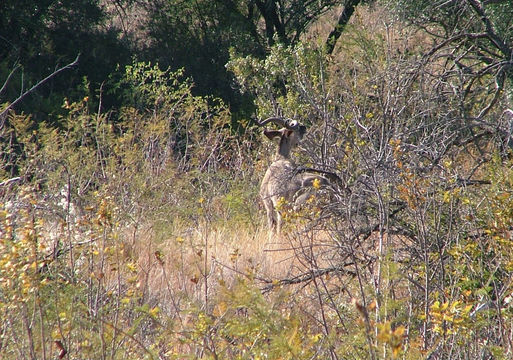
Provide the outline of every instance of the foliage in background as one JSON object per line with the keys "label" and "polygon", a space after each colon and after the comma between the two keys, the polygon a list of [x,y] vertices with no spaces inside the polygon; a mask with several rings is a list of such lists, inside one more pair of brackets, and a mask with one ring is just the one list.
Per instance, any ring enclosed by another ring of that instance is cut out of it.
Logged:
{"label": "foliage in background", "polygon": [[[24,1],[22,5],[15,1],[7,0],[0,5],[0,11],[3,15],[0,24],[0,79],[8,81],[0,93],[1,101],[13,101],[22,90],[30,87],[57,67],[69,62],[80,54],[79,65],[65,76],[59,76],[40,87],[16,109],[29,111],[43,121],[48,114],[59,115],[61,98],[67,97],[74,101],[84,96],[81,86],[84,78],[90,83],[87,92],[102,91],[101,85],[117,66],[125,66],[134,58],[160,64],[165,68],[169,67],[174,71],[183,68],[187,77],[192,77],[196,85],[194,91],[196,95],[212,95],[223,99],[231,109],[234,123],[252,112],[251,100],[236,91],[232,76],[224,67],[229,58],[229,49],[234,48],[246,54],[263,57],[275,41],[285,44],[297,43],[307,31],[309,26],[327,12],[339,5],[338,1],[329,0],[317,1],[189,1],[133,0],[111,1],[106,0],[60,1]],[[103,94],[101,106],[108,111],[124,105],[122,100],[110,94]]]}
{"label": "foliage in background", "polygon": [[[443,66],[447,77],[460,77],[463,84],[461,91],[462,95],[462,106],[466,105],[467,95],[472,93],[475,88],[486,87],[490,95],[494,93],[498,100],[502,91],[507,91],[510,98],[513,75],[511,60],[512,52],[513,32],[512,21],[513,5],[510,1],[504,0],[488,2],[473,0],[463,0],[446,2],[441,4],[422,0],[420,1],[384,1],[400,18],[429,33],[435,41],[431,50],[426,53],[426,57],[433,57],[447,60]],[[489,108],[476,108],[472,115],[479,121],[486,113]]]}
{"label": "foliage in background", "polygon": [[[233,177],[233,170],[237,169],[242,176],[252,177],[245,164],[251,152],[241,150],[247,146],[244,137],[235,137],[230,126],[230,115],[224,104],[219,100],[193,96],[192,91],[192,81],[183,77],[182,71],[173,72],[160,70],[158,66],[144,63],[136,63],[126,67],[126,72],[112,90],[122,92],[128,106],[120,109],[116,123],[111,120],[111,113],[91,113],[90,98],[85,96],[80,102],[64,101],[63,108],[68,114],[59,121],[64,125],[62,129],[43,122],[37,124],[27,116],[12,114],[2,134],[6,145],[1,154],[6,161],[2,170],[6,176],[18,176],[42,188],[53,199],[49,203],[58,202],[60,196],[71,197],[77,206],[85,207],[92,192],[101,190],[114,196],[117,202],[124,205],[127,216],[157,211],[164,213],[171,208],[183,212],[187,207],[182,201],[196,201],[195,196],[204,192],[213,197],[226,192],[231,181],[227,181],[226,187],[219,187],[218,183]],[[155,193],[163,197],[146,203]],[[144,202],[152,208],[138,208]],[[173,191],[165,191],[170,185]]]}
{"label": "foliage in background", "polygon": [[252,109],[249,98],[242,95],[235,89],[232,74],[225,69],[225,65],[229,59],[229,51],[233,50],[245,55],[250,55],[261,59],[267,55],[270,47],[276,43],[286,46],[298,43],[307,32],[310,25],[327,12],[340,5],[339,1],[328,0],[316,1],[289,0],[285,1],[249,1],[245,0],[225,1],[168,1],[155,0],[147,2],[145,7],[148,14],[148,22],[146,26],[151,43],[145,47],[150,58],[158,60],[161,64],[175,68],[184,68],[187,75],[193,78],[201,95],[211,94],[221,98],[229,104],[235,116],[249,116]]}
{"label": "foliage in background", "polygon": [[[131,58],[129,48],[118,39],[118,30],[105,26],[107,17],[97,0],[67,1],[56,1],[52,0],[19,2],[7,0],[0,5],[2,16],[0,23],[0,77],[2,81],[1,102],[13,101],[20,93],[51,73],[59,66],[69,63],[80,54],[79,66],[75,70],[67,72],[65,76],[57,76],[24,100],[19,109],[25,110],[42,121],[50,121],[47,114],[59,114],[63,96],[68,96],[74,100],[84,96],[82,85],[84,76],[93,85],[85,91],[96,90],[115,68],[117,64],[127,64]],[[5,85],[4,81],[12,70],[16,70]]]}

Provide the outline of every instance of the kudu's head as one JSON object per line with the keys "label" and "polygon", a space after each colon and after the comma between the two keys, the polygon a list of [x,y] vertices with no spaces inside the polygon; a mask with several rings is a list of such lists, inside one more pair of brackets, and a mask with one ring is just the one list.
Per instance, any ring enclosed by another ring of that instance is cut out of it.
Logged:
{"label": "kudu's head", "polygon": [[279,146],[277,152],[278,156],[289,159],[292,148],[298,145],[306,131],[306,127],[302,125],[296,120],[279,117],[270,117],[258,123],[261,127],[271,122],[283,127],[280,130],[274,130],[264,129],[264,135],[271,140],[276,138],[280,138]]}

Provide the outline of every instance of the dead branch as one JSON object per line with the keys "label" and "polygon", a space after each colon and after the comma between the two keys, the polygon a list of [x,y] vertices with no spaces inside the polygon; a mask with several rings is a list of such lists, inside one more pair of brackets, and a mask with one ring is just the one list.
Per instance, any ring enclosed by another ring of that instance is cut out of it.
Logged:
{"label": "dead branch", "polygon": [[[2,111],[0,114],[0,129],[2,129],[5,123],[6,118],[9,111],[20,102],[29,94],[35,90],[43,84],[60,73],[77,65],[80,55],[79,53],[76,58],[70,63],[56,70],[38,82],[29,89],[24,92],[4,109]],[[13,73],[12,71],[6,81],[8,82]],[[2,89],[6,86],[5,82]]]}

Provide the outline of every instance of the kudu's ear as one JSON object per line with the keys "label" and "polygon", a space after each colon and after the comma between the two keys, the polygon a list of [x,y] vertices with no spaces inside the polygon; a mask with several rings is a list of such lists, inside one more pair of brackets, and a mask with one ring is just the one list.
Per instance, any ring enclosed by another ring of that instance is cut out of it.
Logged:
{"label": "kudu's ear", "polygon": [[282,131],[280,130],[269,130],[265,129],[263,132],[266,137],[270,140],[272,140],[277,137],[281,137],[282,135]]}

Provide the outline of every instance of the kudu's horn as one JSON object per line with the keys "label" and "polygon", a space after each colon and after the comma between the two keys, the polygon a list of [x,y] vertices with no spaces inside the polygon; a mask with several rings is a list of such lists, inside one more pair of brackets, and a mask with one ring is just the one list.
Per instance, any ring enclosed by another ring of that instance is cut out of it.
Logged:
{"label": "kudu's horn", "polygon": [[278,125],[287,128],[291,130],[293,130],[299,127],[300,123],[296,120],[280,117],[270,117],[266,119],[261,121],[260,122],[256,121],[259,126],[263,126],[270,122],[273,122]]}

